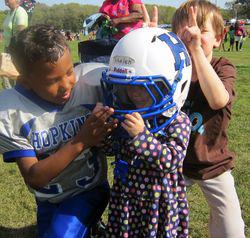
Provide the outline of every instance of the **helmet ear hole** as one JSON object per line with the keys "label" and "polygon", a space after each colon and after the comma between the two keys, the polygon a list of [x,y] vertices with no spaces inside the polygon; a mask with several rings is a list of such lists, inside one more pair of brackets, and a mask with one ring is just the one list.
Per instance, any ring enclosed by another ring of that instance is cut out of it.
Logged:
{"label": "helmet ear hole", "polygon": [[156,34],[154,37],[153,35],[153,39],[152,37],[151,43],[155,42],[157,38]]}
{"label": "helmet ear hole", "polygon": [[182,93],[188,81],[187,80],[182,84],[181,89],[181,91]]}

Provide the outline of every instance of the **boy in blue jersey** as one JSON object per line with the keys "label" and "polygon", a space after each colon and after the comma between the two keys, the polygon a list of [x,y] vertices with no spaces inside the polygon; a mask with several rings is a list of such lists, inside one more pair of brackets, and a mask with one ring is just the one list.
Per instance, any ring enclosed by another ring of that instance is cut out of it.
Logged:
{"label": "boy in blue jersey", "polygon": [[11,53],[14,63],[20,74],[16,87],[11,89],[2,91],[0,95],[0,152],[5,162],[16,162],[28,187],[32,189],[36,199],[38,231],[40,238],[61,238],[65,237],[76,238],[88,237],[91,225],[99,219],[107,204],[109,192],[106,176],[106,163],[104,158],[97,148],[105,136],[116,124],[111,122],[107,123],[107,119],[113,114],[113,109],[98,104],[92,112],[89,103],[96,103],[99,99],[93,97],[92,88],[80,80],[76,81],[75,75],[69,49],[64,37],[58,30],[51,26],[37,25],[26,29],[16,36],[15,43],[11,47]]}

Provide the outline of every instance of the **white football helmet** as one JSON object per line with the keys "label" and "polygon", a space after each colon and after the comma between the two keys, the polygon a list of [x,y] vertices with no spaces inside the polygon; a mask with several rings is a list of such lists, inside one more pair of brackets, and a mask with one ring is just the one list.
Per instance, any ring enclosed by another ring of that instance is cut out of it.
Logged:
{"label": "white football helmet", "polygon": [[[191,60],[186,48],[180,39],[172,32],[158,28],[141,28],[131,32],[123,37],[116,45],[112,52],[109,67],[107,71],[103,73],[101,81],[106,104],[115,109],[115,116],[122,119],[124,114],[128,113],[137,112],[141,113],[142,117],[147,120],[151,121],[150,132],[157,132],[170,123],[177,115],[184,103],[188,93],[191,80]],[[134,86],[139,86],[144,87],[146,92],[151,96],[150,104],[142,108],[136,108],[126,94],[125,85]],[[166,119],[164,123],[158,123],[159,115],[164,115]]]}

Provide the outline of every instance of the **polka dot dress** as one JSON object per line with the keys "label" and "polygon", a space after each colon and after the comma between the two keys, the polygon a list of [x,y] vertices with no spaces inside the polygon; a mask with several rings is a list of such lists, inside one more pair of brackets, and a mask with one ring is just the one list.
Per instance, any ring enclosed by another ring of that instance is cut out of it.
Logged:
{"label": "polka dot dress", "polygon": [[190,122],[186,114],[182,113],[166,128],[160,133],[156,134],[152,134],[146,129],[135,138],[121,142],[121,156],[128,164],[128,168],[125,181],[115,176],[111,194],[109,209],[109,216],[107,228],[108,232],[107,237],[116,238],[159,238],[176,237],[181,238],[188,237],[188,225],[189,221],[188,214],[188,207],[186,195],[186,190],[182,170],[182,166],[188,144],[190,131]]}

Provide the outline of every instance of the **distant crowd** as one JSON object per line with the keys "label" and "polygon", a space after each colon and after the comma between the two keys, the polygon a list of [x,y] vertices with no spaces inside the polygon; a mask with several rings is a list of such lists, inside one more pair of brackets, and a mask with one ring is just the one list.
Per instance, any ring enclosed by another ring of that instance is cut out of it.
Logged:
{"label": "distant crowd", "polygon": [[[234,47],[236,51],[242,51],[243,48],[243,44],[249,33],[248,33],[246,29],[244,29],[244,24],[238,21],[236,21],[236,23],[224,28],[224,39],[222,42],[220,49],[221,51],[221,47],[223,51],[234,51]],[[226,44],[229,40],[229,46],[230,47],[226,48]]]}
{"label": "distant crowd", "polygon": [[69,31],[67,31],[61,30],[61,32],[65,37],[67,41],[80,40],[80,33],[79,32],[75,33],[73,33]]}

